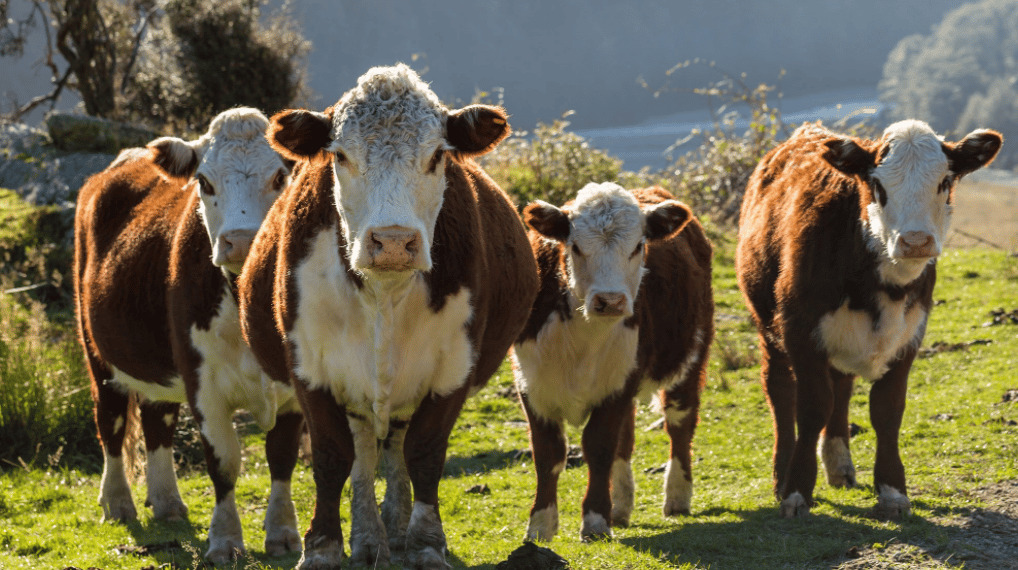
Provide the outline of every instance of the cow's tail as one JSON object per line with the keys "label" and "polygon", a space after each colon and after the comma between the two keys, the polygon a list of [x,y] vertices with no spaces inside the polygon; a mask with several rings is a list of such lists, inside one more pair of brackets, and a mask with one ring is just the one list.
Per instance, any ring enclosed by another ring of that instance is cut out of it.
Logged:
{"label": "cow's tail", "polygon": [[132,390],[129,395],[124,431],[124,439],[122,449],[126,474],[129,482],[135,483],[140,480],[144,472],[143,453],[142,448],[143,442],[140,407],[138,394]]}

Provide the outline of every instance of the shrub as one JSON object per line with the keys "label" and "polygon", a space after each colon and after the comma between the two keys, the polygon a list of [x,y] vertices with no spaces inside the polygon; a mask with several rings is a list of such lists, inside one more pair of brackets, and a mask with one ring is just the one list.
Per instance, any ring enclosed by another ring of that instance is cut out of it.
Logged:
{"label": "shrub", "polygon": [[515,200],[518,207],[537,199],[560,205],[573,198],[582,187],[591,182],[617,182],[629,188],[646,185],[646,178],[640,174],[622,171],[622,160],[611,156],[602,150],[591,148],[584,138],[566,130],[570,123],[566,120],[572,110],[550,124],[538,123],[531,137],[527,131],[517,131],[492,152],[480,159],[481,164],[493,179]]}

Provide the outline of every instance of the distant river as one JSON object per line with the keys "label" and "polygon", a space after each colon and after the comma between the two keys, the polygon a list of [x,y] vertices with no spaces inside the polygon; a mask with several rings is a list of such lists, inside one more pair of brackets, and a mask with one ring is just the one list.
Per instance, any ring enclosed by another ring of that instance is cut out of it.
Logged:
{"label": "distant river", "polygon": [[[662,153],[670,146],[697,128],[702,130],[711,127],[709,112],[705,109],[649,119],[636,125],[619,127],[576,130],[577,134],[584,137],[592,147],[605,149],[612,155],[624,160],[624,169],[634,171],[644,166],[660,169],[667,165],[667,157]],[[855,88],[819,93],[795,98],[771,99],[771,104],[776,104],[780,110],[786,124],[799,124],[806,121],[822,120],[829,125],[852,113],[861,118],[877,115],[883,107],[878,98],[876,88]],[[691,150],[699,140],[695,138],[681,150]],[[742,121],[739,126],[744,128],[748,122]],[[743,107],[740,112],[746,113]]]}

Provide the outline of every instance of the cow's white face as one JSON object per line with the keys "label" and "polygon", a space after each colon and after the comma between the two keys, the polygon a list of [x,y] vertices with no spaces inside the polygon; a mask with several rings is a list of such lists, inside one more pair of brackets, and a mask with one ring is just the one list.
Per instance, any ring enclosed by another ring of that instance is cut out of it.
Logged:
{"label": "cow's white face", "polygon": [[438,214],[442,206],[446,187],[445,170],[446,153],[451,150],[444,137],[445,112],[436,99],[432,101],[415,91],[373,94],[381,100],[368,102],[367,109],[351,106],[334,119],[333,143],[326,149],[332,154],[336,203],[347,245],[347,254],[354,269],[381,278],[401,278],[415,271],[429,271],[432,265],[431,251]]}
{"label": "cow's white face", "polygon": [[527,207],[524,215],[528,224],[545,237],[563,243],[569,290],[581,304],[581,312],[587,319],[628,317],[633,315],[634,305],[645,270],[643,266],[647,240],[662,239],[676,233],[692,217],[687,207],[671,200],[642,208],[632,193],[614,183],[590,184],[580,190],[574,202],[562,209],[540,201]]}
{"label": "cow's white face", "polygon": [[197,141],[190,142],[169,138],[160,139],[149,146],[168,157],[176,156],[178,160],[192,160],[197,166],[191,187],[200,197],[199,212],[210,238],[213,263],[236,274],[240,272],[252,241],[273,202],[289,179],[289,169],[280,156],[269,145],[264,135],[269,120],[259,111],[248,108],[238,108],[221,113],[212,122],[208,132]]}
{"label": "cow's white face", "polygon": [[352,268],[368,278],[403,281],[416,272],[431,270],[435,228],[446,190],[446,167],[453,156],[468,157],[487,153],[511,132],[503,109],[475,104],[453,112],[446,108],[413,70],[401,64],[386,68],[372,68],[358,80],[358,85],[324,114],[301,110],[285,111],[273,117],[269,137],[274,149],[295,160],[309,159],[324,151],[331,155],[336,205],[346,243],[346,253]]}
{"label": "cow's white face", "polygon": [[835,167],[861,176],[871,191],[871,200],[867,206],[863,224],[869,236],[869,247],[878,254],[881,260],[878,271],[885,282],[903,285],[919,277],[928,263],[941,253],[950,226],[954,185],[965,174],[985,165],[993,159],[1001,143],[999,135],[990,131],[976,131],[957,144],[945,143],[925,122],[909,120],[893,124],[886,129],[879,147],[872,152],[864,151],[847,139],[828,144],[832,151],[827,158]]}

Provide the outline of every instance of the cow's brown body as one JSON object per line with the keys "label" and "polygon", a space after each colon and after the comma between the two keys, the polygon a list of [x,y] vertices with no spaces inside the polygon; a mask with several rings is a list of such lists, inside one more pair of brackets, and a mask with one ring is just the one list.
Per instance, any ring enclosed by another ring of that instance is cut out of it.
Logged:
{"label": "cow's brown body", "polygon": [[[823,435],[822,455],[830,484],[853,487],[856,473],[848,450],[849,426],[848,407],[856,374],[874,381],[870,394],[870,418],[878,440],[873,484],[880,497],[877,514],[895,518],[909,510],[904,470],[896,444],[905,404],[908,373],[925,331],[936,277],[933,237],[921,244],[923,249],[894,262],[885,252],[896,244],[881,242],[873,228],[889,226],[888,222],[873,220],[896,203],[892,192],[902,191],[880,182],[877,167],[894,159],[912,167],[898,169],[914,177],[924,171],[943,172],[927,191],[913,183],[913,191],[943,208],[953,197],[953,184],[964,174],[991,160],[999,145],[999,134],[982,135],[970,145],[938,142],[926,125],[900,124],[890,128],[883,140],[871,141],[844,138],[814,125],[805,126],[763,158],[749,182],[742,208],[736,264],[740,286],[760,334],[763,385],[775,420],[774,491],[782,503],[781,514],[787,517],[807,512],[812,503],[817,470],[816,452],[818,439]],[[912,151],[911,162],[893,156],[891,151],[914,143],[927,140],[932,150]],[[895,267],[908,263],[917,258],[915,273],[902,278]]]}
{"label": "cow's brown body", "polygon": [[[351,537],[353,564],[386,564],[390,550],[405,554],[404,563],[409,568],[445,568],[445,540],[438,517],[438,490],[449,436],[464,400],[496,371],[523,324],[537,287],[535,265],[519,218],[506,196],[462,150],[471,148],[455,137],[462,132],[450,125],[446,140],[460,146],[436,153],[431,162],[406,164],[402,159],[386,158],[429,177],[444,172],[444,190],[430,249],[431,269],[401,272],[390,278],[354,270],[346,218],[363,212],[342,210],[333,169],[347,167],[345,155],[317,151],[328,144],[329,126],[348,95],[308,129],[310,112],[289,111],[276,116],[269,138],[284,155],[299,160],[298,175],[271,210],[249,256],[239,286],[244,334],[266,372],[291,378],[309,423],[317,493],[314,517],[307,532],[302,569],[338,566],[343,550],[339,513],[340,492],[354,468]],[[416,362],[427,368],[453,356],[414,345],[415,339],[440,342],[451,333],[449,350],[460,355],[464,333],[470,348],[470,367],[423,377],[403,365]],[[387,95],[380,106],[407,96],[411,110],[423,89],[415,74],[401,67],[371,70],[361,81],[363,86],[381,77],[386,89],[403,90],[400,95]],[[380,520],[373,489],[375,453],[387,457],[388,483]],[[496,127],[492,147],[509,131],[501,111],[473,122]],[[401,122],[394,119],[374,126],[382,139]],[[365,173],[376,155],[350,155]],[[457,320],[465,299],[469,299],[469,318]],[[354,362],[346,373],[320,373]],[[436,106],[420,113],[447,113]],[[376,433],[383,441],[381,451],[375,449]],[[371,87],[362,87],[370,102]],[[392,356],[377,359],[378,351]],[[410,143],[406,152],[417,152]]]}
{"label": "cow's brown body", "polygon": [[[234,434],[228,420],[237,406],[252,410],[269,430],[266,449],[274,484],[284,484],[287,495],[268,511],[287,510],[289,482],[297,457],[302,421],[297,404],[286,406],[286,387],[281,392],[259,380],[260,370],[243,344],[236,314],[234,277],[212,263],[212,246],[200,213],[197,183],[188,179],[197,166],[197,158],[182,168],[163,169],[170,156],[157,147],[126,151],[112,166],[90,178],[79,192],[75,223],[75,287],[79,332],[91,377],[97,427],[107,458],[106,471],[124,468],[121,458],[126,435],[130,431],[129,393],[137,392],[149,464],[149,502],[157,518],[180,518],[188,514],[173,477],[171,444],[180,404],[187,401],[202,432],[209,473],[216,491],[217,511],[229,495],[229,524],[210,530],[210,558],[222,561],[244,549],[232,496],[238,465],[221,465],[222,448]],[[127,520],[137,517],[133,502],[121,476],[108,479],[114,488],[102,490],[100,497],[106,519]],[[282,520],[267,520],[267,548],[275,554],[300,548],[291,503]],[[247,400],[239,387],[242,378],[259,386]],[[153,459],[169,461],[166,473],[156,473]],[[207,415],[213,409],[223,422],[212,425]],[[229,394],[230,401],[222,400],[221,389]],[[210,345],[202,339],[217,337]]]}
{"label": "cow's brown body", "polygon": [[[567,455],[563,422],[583,424],[583,454],[589,470],[588,488],[583,503],[583,538],[605,535],[609,527],[628,524],[634,501],[630,463],[634,447],[635,399],[640,392],[659,392],[672,448],[665,488],[664,515],[688,514],[692,485],[690,446],[698,419],[700,392],[705,382],[709,349],[714,333],[711,282],[712,248],[696,218],[683,206],[685,219],[663,236],[646,238],[644,272],[630,315],[602,323],[603,317],[585,315],[575,291],[571,291],[567,255],[575,239],[556,241],[532,229],[529,238],[537,259],[542,286],[527,324],[515,347],[517,381],[529,423],[538,486],[527,537],[549,541],[557,528],[557,481]],[[641,209],[675,199],[659,187],[632,191]],[[606,359],[594,366],[584,360]],[[575,202],[569,202],[562,209],[569,212]],[[588,366],[597,377],[586,378]],[[624,232],[616,223],[611,231]],[[547,363],[561,360],[561,367]]]}

